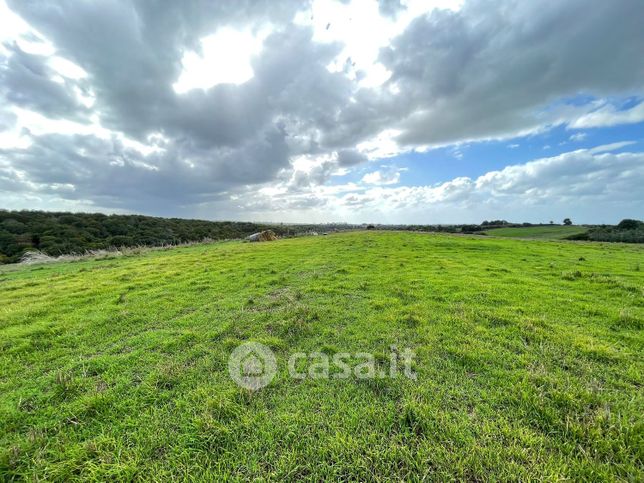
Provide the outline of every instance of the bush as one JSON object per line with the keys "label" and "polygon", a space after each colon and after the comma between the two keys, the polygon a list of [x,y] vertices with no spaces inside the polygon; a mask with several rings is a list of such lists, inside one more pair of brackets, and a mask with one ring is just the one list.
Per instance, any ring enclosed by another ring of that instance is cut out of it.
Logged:
{"label": "bush", "polygon": [[[139,245],[147,245],[154,246],[199,241],[205,238],[216,239],[242,238],[252,233],[268,229],[268,225],[243,222],[216,222],[197,220],[169,219],[136,215],[113,215],[78,213],[64,213],[33,211],[12,211],[0,210],[0,263],[17,263],[26,251],[37,250],[46,255],[53,256],[119,247],[129,247]],[[280,235],[289,229],[270,226]]]}
{"label": "bush", "polygon": [[632,219],[625,219],[621,221],[620,222],[616,228],[619,230],[636,230],[644,227],[644,222]]}

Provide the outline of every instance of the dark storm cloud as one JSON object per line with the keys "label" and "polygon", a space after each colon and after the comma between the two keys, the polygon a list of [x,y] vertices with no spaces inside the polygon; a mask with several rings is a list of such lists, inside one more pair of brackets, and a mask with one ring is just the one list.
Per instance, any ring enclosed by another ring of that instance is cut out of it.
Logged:
{"label": "dark storm cloud", "polygon": [[[287,166],[287,148],[283,131],[276,128],[242,144],[237,150],[219,149],[202,151],[192,148],[186,149],[178,143],[166,151],[144,156],[136,150],[126,146],[117,139],[101,139],[91,135],[71,135],[49,134],[34,138],[34,144],[27,150],[16,150],[9,154],[21,171],[29,173],[29,180],[39,186],[40,191],[51,194],[59,193],[59,185],[70,185],[75,188],[66,194],[66,198],[79,200],[90,199],[100,201],[101,206],[147,210],[159,204],[192,204],[215,199],[214,194],[225,191],[232,185],[252,184],[270,181],[275,175],[276,170]],[[264,169],[257,169],[257,158],[263,159]]]}
{"label": "dark storm cloud", "polygon": [[367,157],[363,154],[355,150],[342,150],[337,153],[337,157],[338,165],[343,167],[347,167],[362,163],[366,161]]}
{"label": "dark storm cloud", "polygon": [[509,135],[558,119],[540,111],[559,99],[582,94],[599,96],[641,92],[644,87],[644,30],[642,26],[644,4],[641,0],[541,2],[509,1],[492,3],[480,0],[471,0],[458,12],[437,10],[412,22],[406,31],[382,52],[381,59],[393,73],[391,83],[395,82],[409,102],[407,116],[399,125],[404,131],[398,140],[405,144],[446,143],[467,139]]}
{"label": "dark storm cloud", "polygon": [[[185,123],[187,129],[207,138],[224,131],[221,138],[212,139],[213,144],[239,141],[245,138],[245,133],[230,133],[240,126],[222,126],[238,119],[245,125],[256,116],[262,116],[262,107],[257,104],[259,94],[221,87],[210,90],[206,99],[194,93],[190,96],[176,96],[172,86],[181,73],[181,59],[186,50],[200,49],[199,39],[223,25],[250,24],[261,21],[283,22],[289,20],[295,11],[291,2],[274,3],[267,1],[246,2],[168,1],[131,2],[127,1],[86,2],[70,1],[53,2],[30,0],[10,3],[11,7],[51,40],[62,55],[80,66],[90,74],[97,101],[96,108],[105,127],[118,130],[139,138],[167,127],[181,129],[181,122]],[[246,128],[254,134],[261,119]],[[208,111],[210,119],[204,119],[204,111]]]}
{"label": "dark storm cloud", "polygon": [[16,44],[4,46],[9,50],[10,55],[5,65],[0,65],[0,90],[6,101],[17,106],[33,110],[51,118],[83,119],[90,111],[78,101],[73,91],[74,86],[82,90],[82,83],[60,77],[60,82],[55,82],[52,78],[55,72],[47,63],[47,57],[42,55],[32,55],[21,50]]}
{"label": "dark storm cloud", "polygon": [[380,52],[380,60],[392,74],[381,90],[362,89],[352,95],[355,101],[343,109],[334,127],[325,131],[322,139],[327,146],[346,146],[354,144],[385,129],[392,128],[402,131],[397,140],[401,146],[441,145],[479,139],[511,137],[551,125],[572,122],[591,107],[555,104],[579,95],[599,97],[641,95],[644,90],[644,29],[640,27],[644,12],[644,2],[637,0],[618,0],[614,2],[575,0],[548,3],[510,0],[491,3],[483,0],[469,0],[459,11],[435,10],[414,20],[405,31]]}
{"label": "dark storm cloud", "polygon": [[[142,12],[125,2],[78,4],[70,1],[56,6],[43,2],[27,2],[13,5],[60,49],[61,53],[88,71],[96,98],[95,108],[104,126],[141,141],[151,134],[160,133],[168,140],[165,153],[143,156],[135,150],[119,150],[114,143],[86,136],[51,135],[36,137],[29,151],[12,154],[22,169],[35,183],[68,183],[75,186],[74,196],[98,200],[105,206],[127,204],[134,209],[152,199],[190,203],[234,186],[267,182],[274,178],[278,171],[289,166],[288,131],[300,133],[333,123],[333,107],[339,111],[350,83],[340,74],[331,74],[324,66],[340,51],[338,46],[313,44],[310,29],[288,26],[266,38],[263,55],[254,61],[255,77],[242,85],[222,84],[207,90],[196,89],[179,95],[171,88],[180,73],[183,50],[194,45],[204,19],[188,8],[184,18],[167,11],[159,18],[151,7]],[[274,21],[284,14],[284,8],[272,10],[261,4],[259,10],[252,6],[253,14]],[[13,96],[18,91],[34,108],[39,99],[32,90],[21,89],[16,85],[9,90]],[[232,8],[228,17],[248,21]],[[195,29],[185,17],[195,22]]]}

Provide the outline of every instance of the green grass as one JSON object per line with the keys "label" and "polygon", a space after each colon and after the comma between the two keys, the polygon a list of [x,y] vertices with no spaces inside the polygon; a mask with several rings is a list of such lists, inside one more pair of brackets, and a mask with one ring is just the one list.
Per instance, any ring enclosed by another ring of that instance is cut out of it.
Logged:
{"label": "green grass", "polygon": [[589,230],[582,226],[555,226],[540,226],[528,227],[506,228],[498,228],[485,231],[485,233],[492,236],[516,238],[543,239],[561,240],[573,235],[585,233]]}
{"label": "green grass", "polygon": [[[138,256],[10,269],[0,273],[0,478],[5,480],[144,479],[167,481],[171,479],[384,480],[643,480],[644,425],[643,364],[644,275],[639,266],[644,252],[640,246],[540,241],[386,232],[358,232],[256,244],[232,242],[148,252]],[[293,351],[372,352],[382,364],[391,344],[415,349],[417,379],[330,380],[289,379],[285,361]],[[254,393],[239,389],[227,374],[229,352],[248,339],[269,345],[277,354],[279,373],[269,386]]]}

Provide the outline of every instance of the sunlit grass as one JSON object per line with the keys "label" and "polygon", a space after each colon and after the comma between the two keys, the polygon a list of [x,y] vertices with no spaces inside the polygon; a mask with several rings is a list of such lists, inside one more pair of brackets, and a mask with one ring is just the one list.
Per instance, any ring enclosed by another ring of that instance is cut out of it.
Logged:
{"label": "sunlit grass", "polygon": [[[643,421],[642,368],[644,303],[641,247],[633,246],[400,233],[359,232],[254,244],[232,242],[147,252],[134,256],[27,267],[0,272],[0,475],[6,479],[152,479],[193,478],[348,479],[524,479],[642,480]],[[386,358],[391,344],[415,349],[417,379],[335,380],[289,379],[285,360],[294,351],[366,351]],[[268,387],[254,393],[238,389],[227,373],[227,358],[237,345],[250,339],[270,346],[278,357],[278,375]]]}

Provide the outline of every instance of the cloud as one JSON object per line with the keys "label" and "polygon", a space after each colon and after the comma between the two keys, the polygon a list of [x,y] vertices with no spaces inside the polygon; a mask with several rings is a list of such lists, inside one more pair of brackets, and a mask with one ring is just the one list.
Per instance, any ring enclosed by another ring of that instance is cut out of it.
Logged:
{"label": "cloud", "polygon": [[587,133],[581,132],[577,133],[576,133],[570,136],[569,139],[572,142],[578,142],[582,141],[587,137]]}
{"label": "cloud", "polygon": [[[644,192],[639,188],[644,175],[644,153],[631,152],[613,153],[629,144],[625,142],[573,151],[486,173],[476,178],[460,177],[435,185],[423,186],[381,186],[382,174],[378,171],[366,175],[377,186],[353,187],[348,190],[317,194],[316,200],[328,210],[343,214],[345,221],[362,221],[377,213],[379,221],[392,223],[415,222],[422,220],[426,223],[475,222],[491,218],[504,218],[518,221],[529,220],[537,221],[570,216],[580,222],[596,220],[613,223],[625,217],[641,218],[644,204]],[[278,207],[286,205],[283,198],[277,206],[272,206],[270,200],[265,200],[267,206],[275,208],[277,218],[290,215],[279,211]],[[292,200],[288,210],[305,209]],[[619,207],[620,213],[615,216],[615,207]]]}
{"label": "cloud", "polygon": [[617,142],[599,146],[589,149],[589,152],[594,154],[607,152],[616,151],[631,145],[638,144],[634,141],[623,141],[621,142]]}
{"label": "cloud", "polygon": [[346,167],[356,165],[366,161],[368,159],[366,155],[355,150],[342,150],[337,152],[337,161],[339,166]]}
{"label": "cloud", "polygon": [[[198,48],[198,37],[183,31],[204,28],[193,3],[175,20],[172,9],[158,14],[141,4],[134,6],[125,1],[100,5],[63,2],[55,8],[45,2],[26,2],[13,6],[50,38],[62,54],[87,72],[96,100],[91,113],[97,120],[93,135],[52,131],[51,119],[78,120],[89,111],[71,95],[71,89],[51,81],[52,71],[47,68],[44,57],[29,55],[15,48],[9,55],[2,79],[6,97],[15,106],[29,109],[21,115],[41,114],[46,117],[40,127],[23,119],[23,124],[38,128],[39,134],[31,133],[29,149],[4,150],[0,155],[17,165],[21,177],[30,181],[33,189],[48,193],[60,178],[75,188],[61,197],[89,200],[102,208],[123,208],[147,210],[160,204],[188,205],[216,199],[228,190],[274,180],[282,170],[289,167],[292,156],[312,148],[298,146],[295,138],[331,120],[333,97],[339,107],[350,82],[340,74],[332,74],[325,67],[338,48],[332,45],[318,45],[312,42],[310,31],[291,25],[265,38],[263,55],[253,60],[254,77],[241,85],[220,84],[208,89],[194,89],[181,94],[174,92],[172,85],[180,75],[182,51],[187,46]],[[123,138],[146,147],[154,137],[163,139],[163,152],[146,155],[123,146]],[[362,156],[347,149],[343,162],[362,160]],[[232,10],[226,13],[235,20],[238,13]],[[181,44],[175,37],[189,35]],[[212,11],[207,16],[216,23]],[[92,37],[92,42],[80,41]]]}
{"label": "cloud", "polygon": [[[33,144],[26,150],[17,149],[0,151],[1,156],[14,160],[13,178],[27,181],[32,190],[45,194],[55,194],[69,200],[93,200],[98,206],[156,213],[159,205],[190,205],[218,199],[233,187],[266,182],[272,180],[278,170],[288,166],[285,133],[274,127],[232,150],[227,148],[199,150],[193,146],[172,145],[168,148],[145,155],[116,138],[101,139],[91,135],[72,135],[47,134],[33,138]],[[59,191],[60,184],[74,188],[64,193]],[[258,158],[263,164],[262,169],[257,169]]]}
{"label": "cloud", "polygon": [[609,104],[604,105],[598,109],[582,116],[570,123],[570,127],[575,128],[592,128],[612,126],[623,124],[634,124],[644,121],[644,102],[642,102],[628,109],[620,110],[614,106]]}
{"label": "cloud", "polygon": [[[157,3],[116,0],[101,2],[11,0],[0,37],[0,176],[4,199],[40,199],[51,206],[92,206],[98,209],[190,214],[209,209],[208,216],[246,216],[243,197],[266,188],[279,189],[280,207],[321,207],[345,214],[337,194],[324,191],[338,174],[363,175],[361,164],[411,151],[426,152],[433,147],[450,145],[454,156],[463,157],[461,147],[470,141],[495,138],[506,139],[559,126],[586,128],[644,121],[643,103],[622,110],[623,99],[641,99],[644,77],[642,14],[644,6],[639,0],[543,2],[489,1],[383,1],[371,4],[357,2],[244,0],[240,2],[206,2],[202,0]],[[381,195],[390,204],[404,205],[407,191],[418,195],[427,189],[389,186],[400,181],[400,172],[379,169],[362,176],[363,184],[341,194],[349,204],[369,201],[374,211]],[[434,195],[457,196],[475,181],[466,178],[450,181]],[[365,13],[365,17],[343,17],[325,28],[334,11]],[[191,84],[190,57],[204,76]],[[272,204],[256,197],[253,211]]]}
{"label": "cloud", "polygon": [[384,172],[379,170],[365,174],[362,179],[362,182],[366,184],[377,185],[387,185],[398,184],[400,180],[400,172],[396,171]]}
{"label": "cloud", "polygon": [[381,62],[393,73],[388,83],[396,85],[404,95],[399,100],[404,114],[393,110],[390,126],[402,130],[396,141],[403,145],[444,144],[469,140],[513,137],[523,133],[535,132],[549,125],[569,123],[574,127],[587,127],[584,117],[590,106],[552,106],[553,101],[575,96],[580,92],[600,96],[643,89],[644,81],[644,64],[640,51],[644,41],[644,33],[639,20],[644,14],[644,4],[636,0],[625,0],[613,3],[581,1],[551,2],[546,6],[541,2],[495,2],[494,7],[482,0],[473,0],[465,3],[460,11],[435,10],[430,14],[419,17],[381,53]]}
{"label": "cloud", "polygon": [[81,120],[87,119],[89,111],[77,94],[75,90],[81,93],[88,91],[88,85],[76,79],[72,79],[61,76],[55,69],[50,66],[48,57],[43,55],[35,55],[27,53],[15,44],[6,46],[10,54],[6,64],[0,66],[0,93],[8,103],[23,108],[33,110],[51,118],[63,118]]}
{"label": "cloud", "polygon": [[379,0],[378,5],[380,13],[384,16],[389,16],[394,17],[406,8],[404,4],[399,0]]}

